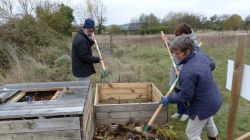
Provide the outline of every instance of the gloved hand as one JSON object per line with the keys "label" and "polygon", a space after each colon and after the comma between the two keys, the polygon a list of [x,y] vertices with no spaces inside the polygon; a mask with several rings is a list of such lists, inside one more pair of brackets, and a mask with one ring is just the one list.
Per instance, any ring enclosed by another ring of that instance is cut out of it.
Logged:
{"label": "gloved hand", "polygon": [[168,97],[167,96],[165,97],[160,100],[160,102],[161,104],[166,105],[170,102],[168,102]]}
{"label": "gloved hand", "polygon": [[102,70],[104,71],[101,73],[101,78],[106,78],[110,75],[110,71],[106,70]]}

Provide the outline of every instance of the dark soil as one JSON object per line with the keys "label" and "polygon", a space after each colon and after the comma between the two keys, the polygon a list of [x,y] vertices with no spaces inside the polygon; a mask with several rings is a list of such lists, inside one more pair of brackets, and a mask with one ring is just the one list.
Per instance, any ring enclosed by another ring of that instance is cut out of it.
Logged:
{"label": "dark soil", "polygon": [[33,101],[37,101],[50,100],[56,92],[56,90],[52,91],[41,91],[31,92],[27,92],[24,97],[23,97],[17,102],[26,102],[30,99]]}

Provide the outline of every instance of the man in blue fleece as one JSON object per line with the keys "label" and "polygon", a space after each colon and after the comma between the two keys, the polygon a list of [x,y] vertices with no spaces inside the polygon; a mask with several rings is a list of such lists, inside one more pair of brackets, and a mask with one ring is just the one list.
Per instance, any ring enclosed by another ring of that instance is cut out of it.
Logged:
{"label": "man in blue fleece", "polygon": [[214,125],[213,117],[220,108],[222,104],[222,99],[213,78],[212,71],[214,70],[215,66],[214,62],[207,56],[203,53],[194,51],[194,41],[191,35],[182,35],[177,37],[176,37],[171,47],[172,52],[178,60],[180,65],[183,65],[181,70],[179,74],[179,91],[172,95],[163,98],[160,102],[165,105],[169,103],[182,103],[189,102],[189,120],[186,129],[186,134],[189,140],[201,140],[200,135],[205,127],[209,140],[216,140],[218,135],[218,131],[215,124]]}

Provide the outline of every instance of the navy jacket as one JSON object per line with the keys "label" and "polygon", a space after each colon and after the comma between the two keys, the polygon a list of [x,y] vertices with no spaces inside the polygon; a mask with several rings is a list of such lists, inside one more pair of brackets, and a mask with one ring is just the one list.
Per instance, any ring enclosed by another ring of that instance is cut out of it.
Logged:
{"label": "navy jacket", "polygon": [[95,73],[95,69],[94,68],[93,63],[99,63],[100,59],[101,58],[92,56],[92,52],[91,47],[94,43],[94,41],[88,38],[85,34],[82,29],[75,35],[75,36],[72,43],[72,50],[71,54],[72,62],[72,71],[74,76],[77,77],[87,77]]}
{"label": "navy jacket", "polygon": [[212,71],[215,67],[215,65],[213,61],[207,56],[203,53],[201,52],[197,52],[189,55],[187,58],[180,62],[180,64],[183,64],[182,70],[180,71],[179,80],[180,91],[168,97],[169,103],[184,102],[182,103],[188,102],[189,104],[189,118],[194,119],[196,115],[198,116],[200,120],[206,119],[215,114],[220,108],[222,104],[222,99],[219,92],[217,87],[213,79]]}

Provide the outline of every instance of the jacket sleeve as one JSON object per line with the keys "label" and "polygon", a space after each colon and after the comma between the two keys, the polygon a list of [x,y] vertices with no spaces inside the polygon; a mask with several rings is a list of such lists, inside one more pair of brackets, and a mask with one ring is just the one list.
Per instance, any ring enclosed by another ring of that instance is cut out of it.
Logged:
{"label": "jacket sleeve", "polygon": [[182,103],[190,102],[193,98],[195,94],[195,87],[197,80],[197,78],[194,72],[190,71],[184,71],[182,70],[180,74],[180,84],[179,82],[180,90],[178,92],[170,96],[169,97],[169,102],[171,103],[184,102]]}
{"label": "jacket sleeve", "polygon": [[209,62],[208,62],[211,69],[212,72],[216,67],[215,63],[213,61],[210,57],[205,54],[208,59]]}
{"label": "jacket sleeve", "polygon": [[198,52],[204,54],[205,58],[206,57],[204,61],[208,61],[207,62],[209,65],[211,69],[212,72],[216,67],[215,63],[213,61],[208,55],[203,52]]}
{"label": "jacket sleeve", "polygon": [[[91,49],[91,47],[89,47],[86,41],[82,40],[81,43],[80,41],[76,48],[77,49],[77,53],[78,55],[81,60],[82,61],[86,63],[98,63],[100,62],[100,58],[98,57],[93,56],[87,52],[92,51],[88,49]],[[93,45],[93,43],[89,44],[92,45]]]}

